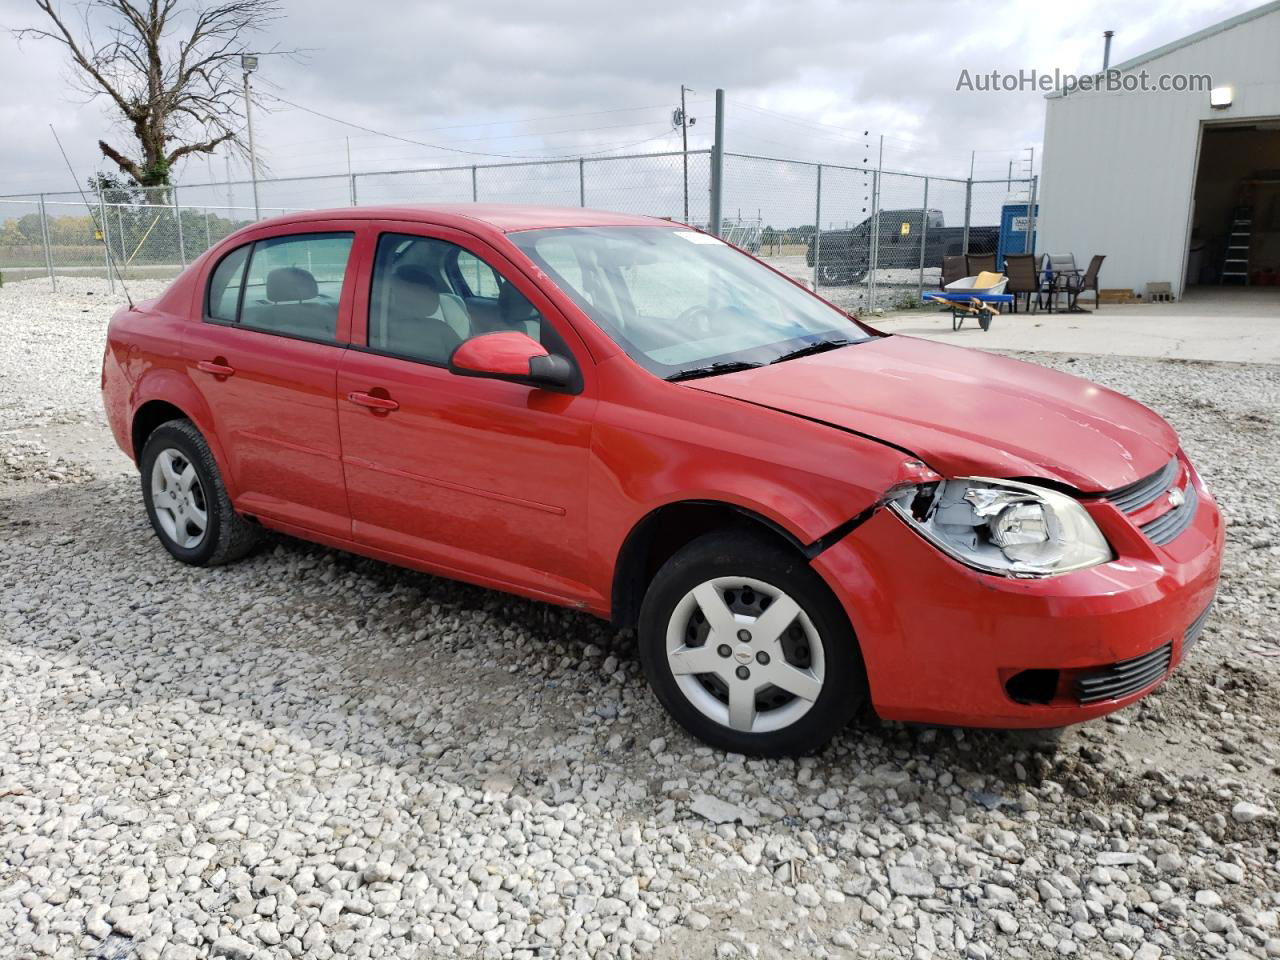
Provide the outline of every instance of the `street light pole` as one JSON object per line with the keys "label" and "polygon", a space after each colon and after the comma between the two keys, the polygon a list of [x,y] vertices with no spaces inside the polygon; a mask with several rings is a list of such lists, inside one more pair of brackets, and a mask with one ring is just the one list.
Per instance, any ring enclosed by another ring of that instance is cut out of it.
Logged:
{"label": "street light pole", "polygon": [[250,78],[250,73],[258,67],[258,56],[245,54],[241,56],[241,65],[243,72],[243,79],[247,133],[255,219],[260,219],[260,212],[256,158],[252,118],[252,108]]}

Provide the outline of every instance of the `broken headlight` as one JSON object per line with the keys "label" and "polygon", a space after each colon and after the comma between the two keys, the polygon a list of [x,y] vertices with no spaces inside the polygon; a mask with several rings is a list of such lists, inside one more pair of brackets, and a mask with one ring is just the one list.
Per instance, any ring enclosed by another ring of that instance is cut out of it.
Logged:
{"label": "broken headlight", "polygon": [[1041,577],[1064,573],[1107,562],[1114,556],[1108,543],[1082,505],[1070,497],[1042,487],[1016,481],[969,476],[913,487],[894,496],[888,505],[925,538],[958,561],[984,572],[1017,577]]}

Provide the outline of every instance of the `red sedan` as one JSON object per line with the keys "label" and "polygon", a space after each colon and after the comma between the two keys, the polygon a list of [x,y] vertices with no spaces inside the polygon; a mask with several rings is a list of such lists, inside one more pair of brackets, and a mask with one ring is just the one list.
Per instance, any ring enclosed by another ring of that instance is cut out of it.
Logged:
{"label": "red sedan", "polygon": [[1056,727],[1105,714],[1150,693],[1184,657],[1208,614],[1218,580],[1224,528],[1217,507],[1164,419],[1114,391],[1033,365],[870,329],[759,261],[709,235],[666,221],[585,210],[478,206],[365,208],[291,215],[244,228],[206,252],[160,298],[117,313],[110,325],[101,384],[116,441],[140,465],[144,505],[162,545],[181,562],[212,566],[244,556],[266,528],[417,569],[588,611],[636,631],[641,662],[658,699],[691,733],[723,749],[763,755],[803,752],[823,744],[868,700],[881,716],[908,721],[1008,727]]}

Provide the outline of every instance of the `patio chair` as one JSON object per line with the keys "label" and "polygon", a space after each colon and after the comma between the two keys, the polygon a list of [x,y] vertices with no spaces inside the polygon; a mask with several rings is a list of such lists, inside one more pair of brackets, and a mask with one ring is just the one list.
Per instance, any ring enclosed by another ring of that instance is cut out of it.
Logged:
{"label": "patio chair", "polygon": [[1057,298],[1065,294],[1068,298],[1068,311],[1074,307],[1072,296],[1072,284],[1079,280],[1079,272],[1072,254],[1045,254],[1042,259],[1040,294],[1046,303],[1049,313],[1055,310]]}
{"label": "patio chair", "polygon": [[1071,295],[1070,309],[1075,310],[1083,309],[1076,306],[1080,294],[1091,290],[1094,294],[1094,309],[1097,310],[1100,305],[1099,286],[1099,274],[1101,265],[1106,255],[1093,255],[1084,274],[1068,281],[1068,285]]}
{"label": "patio chair", "polygon": [[997,272],[995,254],[986,254],[978,255],[970,254],[965,257],[966,263],[966,276],[975,276],[982,272]]}
{"label": "patio chair", "polygon": [[940,286],[944,288],[948,284],[967,276],[966,269],[966,258],[961,255],[951,255],[943,257]]}
{"label": "patio chair", "polygon": [[1033,294],[1040,295],[1040,282],[1033,254],[1018,254],[1005,256],[1005,273],[1009,280],[1004,292],[1014,295],[1013,312],[1017,312],[1018,297],[1025,295],[1027,312],[1031,313],[1031,298]]}

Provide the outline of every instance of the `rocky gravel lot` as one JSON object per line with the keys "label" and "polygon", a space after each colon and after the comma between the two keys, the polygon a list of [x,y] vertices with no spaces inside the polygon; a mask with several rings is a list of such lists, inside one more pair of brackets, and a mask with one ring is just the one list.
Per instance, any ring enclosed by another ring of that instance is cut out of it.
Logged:
{"label": "rocky gravel lot", "polygon": [[1229,517],[1228,556],[1218,608],[1189,664],[1139,706],[1052,738],[895,725],[865,717],[817,758],[765,762],[711,752],[672,727],[645,686],[630,641],[586,616],[408,572],[279,537],[242,564],[209,572],[177,565],[152,539],[134,475],[107,435],[96,390],[103,331],[114,302],[100,281],[64,280],[56,296],[38,279],[0,289],[0,956],[183,959],[202,957],[570,957],[1171,958],[1280,956],[1280,824],[1277,819],[1280,724],[1280,367],[1045,355],[1028,357],[1129,391],[1171,418]]}

